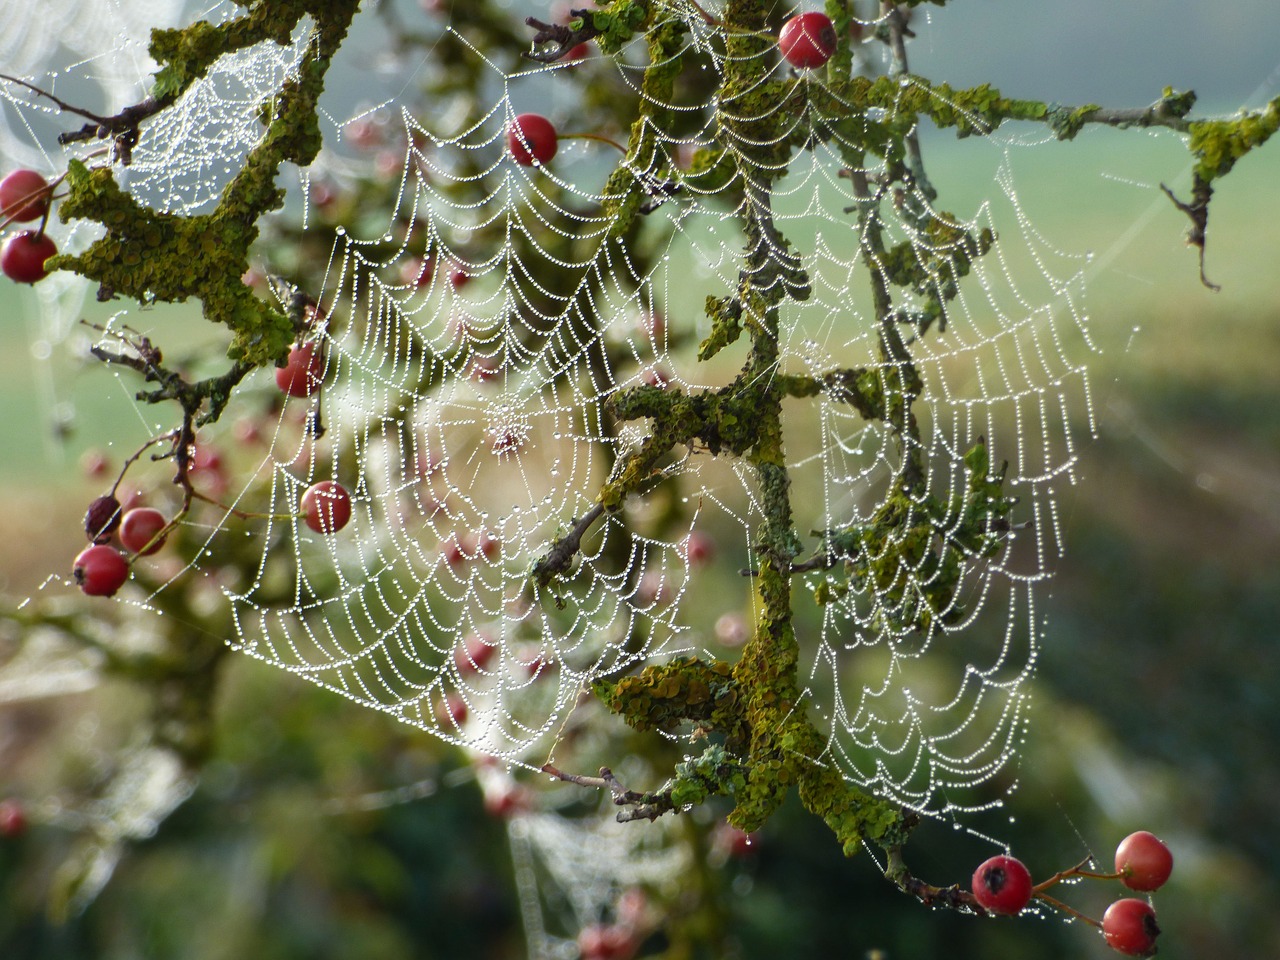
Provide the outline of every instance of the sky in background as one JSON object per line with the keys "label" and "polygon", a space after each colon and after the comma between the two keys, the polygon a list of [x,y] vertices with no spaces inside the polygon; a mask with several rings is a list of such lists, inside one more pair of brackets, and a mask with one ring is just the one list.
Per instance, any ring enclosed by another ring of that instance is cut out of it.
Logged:
{"label": "sky in background", "polygon": [[1164,85],[1197,90],[1204,106],[1223,111],[1273,97],[1280,88],[1280,4],[1272,0],[1231,0],[1225,3],[1197,0],[953,0],[946,7],[918,7],[917,38],[909,50],[912,71],[962,87],[989,81],[1009,95],[1068,103],[1096,102],[1108,106],[1138,106],[1157,100]]}

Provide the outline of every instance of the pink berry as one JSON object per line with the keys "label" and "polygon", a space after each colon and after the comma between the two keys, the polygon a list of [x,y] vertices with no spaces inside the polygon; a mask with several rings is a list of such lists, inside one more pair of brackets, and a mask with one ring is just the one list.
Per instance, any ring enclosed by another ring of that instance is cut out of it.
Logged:
{"label": "pink berry", "polygon": [[324,366],[324,359],[313,342],[306,342],[291,349],[285,365],[276,369],[275,376],[278,388],[290,396],[302,398],[309,397],[319,389],[323,380]]}
{"label": "pink berry", "polygon": [[426,287],[430,285],[434,276],[434,261],[430,258],[411,257],[401,266],[401,277],[404,282],[419,288]]}
{"label": "pink berry", "polygon": [[44,216],[49,207],[52,190],[45,178],[36,171],[28,169],[19,169],[8,174],[0,183],[0,219],[24,222],[34,220]]}
{"label": "pink berry", "polygon": [[11,838],[21,835],[26,830],[27,824],[26,815],[21,803],[15,799],[10,798],[0,801],[0,836]]}
{"label": "pink berry", "polygon": [[1117,847],[1115,859],[1115,868],[1124,884],[1132,890],[1146,892],[1157,890],[1168,880],[1173,868],[1173,857],[1167,846],[1152,834],[1146,831],[1138,831],[1125,838]]}
{"label": "pink berry", "polygon": [[469,634],[454,652],[454,661],[460,673],[466,675],[484,669],[499,650],[490,637],[479,634]]}
{"label": "pink berry", "polygon": [[1155,954],[1155,942],[1160,930],[1156,922],[1155,911],[1147,901],[1135,898],[1117,900],[1110,905],[1103,916],[1102,931],[1108,945],[1119,953],[1131,956],[1147,957]]}
{"label": "pink berry", "polygon": [[1031,898],[1033,885],[1029,871],[1021,861],[1008,856],[1001,855],[990,858],[979,866],[972,877],[972,891],[979,904],[986,910],[992,913],[1007,915],[1017,914],[1027,905]]}
{"label": "pink berry", "polygon": [[165,537],[156,538],[168,524],[168,520],[162,512],[152,507],[139,507],[125,513],[120,525],[120,542],[127,549],[139,555],[151,555],[160,549],[165,541]]}
{"label": "pink berry", "polygon": [[714,556],[716,548],[715,539],[708,534],[695,529],[679,542],[679,548],[680,552],[689,565],[694,567],[703,566],[710,562]]}
{"label": "pink berry", "polygon": [[578,938],[578,947],[581,960],[628,960],[633,957],[638,947],[634,933],[629,928],[616,924],[594,924],[581,929]]}
{"label": "pink berry", "polygon": [[538,114],[526,113],[517,116],[508,128],[507,141],[509,149],[518,164],[526,166],[532,165],[535,160],[540,164],[546,164],[553,158],[557,150],[558,140],[556,129],[546,118]]}
{"label": "pink berry", "polygon": [[334,533],[345,527],[351,518],[352,505],[349,493],[339,482],[327,480],[315,484],[305,491],[300,502],[300,508],[307,526],[315,532],[326,534]]}
{"label": "pink berry", "polygon": [[458,693],[454,692],[447,695],[445,699],[437,705],[436,714],[437,722],[443,727],[451,727],[459,732],[466,722],[469,714],[469,707],[467,701]]}
{"label": "pink berry", "polygon": [[129,574],[129,565],[124,556],[112,546],[99,544],[88,547],[75,558],[73,569],[73,577],[84,593],[91,596],[113,596],[127,579]]}
{"label": "pink berry", "polygon": [[0,271],[17,283],[35,283],[45,278],[49,274],[44,265],[46,261],[57,253],[56,245],[46,234],[29,231],[23,231],[9,238],[0,249]]}
{"label": "pink berry", "polygon": [[509,819],[527,813],[533,805],[533,797],[529,790],[504,775],[485,783],[483,789],[483,806],[486,813],[498,819]]}
{"label": "pink berry", "polygon": [[779,34],[778,47],[783,56],[792,66],[802,69],[812,69],[824,65],[834,53],[837,46],[837,37],[831,20],[823,12],[809,12],[792,17],[785,23]]}

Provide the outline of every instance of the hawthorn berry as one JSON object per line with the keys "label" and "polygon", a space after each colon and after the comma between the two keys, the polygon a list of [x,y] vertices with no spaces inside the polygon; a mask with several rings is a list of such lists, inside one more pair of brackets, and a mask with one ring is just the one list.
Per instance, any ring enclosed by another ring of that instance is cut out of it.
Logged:
{"label": "hawthorn berry", "polygon": [[45,178],[38,172],[28,169],[17,169],[6,176],[0,182],[0,219],[23,222],[35,220],[45,215],[49,207],[52,190]]}
{"label": "hawthorn berry", "polygon": [[556,129],[549,120],[539,114],[528,113],[518,115],[507,129],[507,141],[510,152],[519,165],[531,166],[535,160],[540,164],[546,164],[553,158],[557,150],[558,140]]}
{"label": "hawthorn berry", "polygon": [[46,234],[29,231],[22,231],[9,238],[0,249],[0,270],[13,281],[21,283],[35,283],[45,278],[49,274],[44,265],[46,261],[57,253],[56,245]]}
{"label": "hawthorn berry", "polygon": [[1156,922],[1155,911],[1145,899],[1127,898],[1116,901],[1109,906],[1103,916],[1102,931],[1108,945],[1117,952],[1130,956],[1146,957],[1155,954],[1155,942],[1160,930]]}
{"label": "hawthorn berry", "polygon": [[87,548],[76,557],[73,567],[73,577],[84,593],[91,596],[113,596],[127,579],[129,574],[129,565],[124,555],[110,545],[96,544]]}
{"label": "hawthorn berry", "polygon": [[324,356],[316,350],[316,343],[308,341],[292,348],[285,365],[276,369],[275,376],[277,385],[286,395],[302,398],[309,397],[319,389],[323,380],[324,366]]}
{"label": "hawthorn berry", "polygon": [[190,452],[188,463],[188,478],[200,484],[201,492],[216,499],[225,493],[230,483],[221,455],[217,448],[210,444],[202,444]]}
{"label": "hawthorn berry", "polygon": [[581,929],[578,938],[578,946],[581,960],[628,960],[633,957],[638,947],[634,933],[628,928],[619,924],[594,924]]}
{"label": "hawthorn berry", "polygon": [[454,661],[460,673],[465,675],[484,669],[498,651],[497,647],[490,637],[479,634],[469,634],[454,652]]}
{"label": "hawthorn berry", "polygon": [[151,555],[160,549],[165,541],[165,537],[156,538],[168,524],[168,520],[161,511],[150,507],[138,507],[125,513],[120,523],[120,542],[125,548],[138,555]]}
{"label": "hawthorn berry", "polygon": [[114,495],[103,495],[92,501],[86,513],[84,524],[86,534],[92,543],[104,543],[108,541],[120,525],[122,516],[122,506]]}
{"label": "hawthorn berry", "polygon": [[300,506],[306,525],[316,532],[326,534],[334,533],[346,526],[350,519],[352,511],[352,505],[349,493],[339,482],[329,480],[316,483],[306,490],[302,496]]}
{"label": "hawthorn berry", "polygon": [[694,529],[678,543],[679,551],[689,565],[695,567],[704,566],[712,560],[716,551],[715,539],[705,532]]}
{"label": "hawthorn berry", "polygon": [[468,719],[469,707],[465,698],[457,692],[452,692],[436,706],[436,719],[441,727],[451,727],[459,732]]}
{"label": "hawthorn berry", "polygon": [[808,12],[793,17],[784,24],[779,34],[778,47],[783,56],[792,66],[802,69],[812,69],[824,65],[836,51],[837,37],[831,19],[821,12]]}
{"label": "hawthorn berry", "polygon": [[532,807],[532,799],[528,790],[512,782],[504,786],[488,788],[483,792],[483,806],[486,814],[499,819],[509,819],[527,812]]}
{"label": "hawthorn berry", "polygon": [[22,805],[18,800],[10,798],[0,801],[0,836],[11,838],[18,836],[25,832],[27,825],[27,818]]}
{"label": "hawthorn berry", "polygon": [[1167,846],[1152,834],[1146,831],[1138,831],[1125,838],[1116,849],[1115,868],[1125,886],[1136,891],[1147,892],[1156,890],[1168,880],[1173,868],[1173,857]]}
{"label": "hawthorn berry", "polygon": [[427,257],[422,258],[416,257],[411,257],[401,266],[401,277],[404,282],[418,288],[429,287],[435,274],[434,259]]}
{"label": "hawthorn berry", "polygon": [[1005,855],[990,858],[979,866],[972,877],[972,891],[979,904],[988,912],[1005,915],[1019,914],[1031,899],[1033,885],[1029,871],[1021,861]]}

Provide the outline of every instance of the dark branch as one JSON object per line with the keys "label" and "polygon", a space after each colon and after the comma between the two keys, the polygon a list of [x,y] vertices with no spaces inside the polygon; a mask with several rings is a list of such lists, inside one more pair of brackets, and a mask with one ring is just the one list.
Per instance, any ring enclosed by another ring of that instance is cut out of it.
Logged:
{"label": "dark branch", "polygon": [[543,63],[553,63],[568,54],[573,48],[598,36],[601,32],[595,28],[590,10],[571,10],[570,15],[575,18],[580,18],[583,24],[581,28],[575,29],[566,25],[550,24],[531,17],[526,18],[525,24],[537,30],[533,38],[533,43],[539,47],[549,44],[556,45],[547,49],[523,52],[521,56]]}
{"label": "dark branch", "polygon": [[540,769],[545,773],[562,781],[594,789],[608,789],[615,805],[630,808],[619,812],[616,818],[618,822],[629,822],[642,819],[653,821],[664,814],[673,811],[675,807],[670,796],[670,791],[662,791],[656,794],[640,793],[625,788],[617,779],[608,767],[601,767],[598,777],[587,776],[565,773],[548,762]]}
{"label": "dark branch", "polygon": [[1194,182],[1192,203],[1188,204],[1178,199],[1171,189],[1161,182],[1160,187],[1178,209],[1191,219],[1191,225],[1187,232],[1187,243],[1198,248],[1200,279],[1203,285],[1216,292],[1220,290],[1220,286],[1208,281],[1205,272],[1205,246],[1209,203],[1213,192],[1212,187],[1197,176]]}
{"label": "dark branch", "polygon": [[605,506],[598,504],[575,522],[569,533],[555,542],[547,554],[534,566],[533,573],[540,586],[545,586],[555,577],[567,570],[574,557],[579,551],[583,537],[594,523],[605,513]]}

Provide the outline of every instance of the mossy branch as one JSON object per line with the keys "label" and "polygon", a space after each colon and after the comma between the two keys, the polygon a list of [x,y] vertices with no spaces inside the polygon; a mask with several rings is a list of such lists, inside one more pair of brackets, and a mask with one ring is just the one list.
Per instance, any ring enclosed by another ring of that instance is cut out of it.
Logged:
{"label": "mossy branch", "polygon": [[[157,75],[150,104],[170,105],[220,57],[264,40],[286,44],[304,15],[314,20],[313,36],[299,69],[263,107],[264,136],[226,187],[212,213],[186,216],[157,211],[143,205],[119,187],[108,167],[91,169],[79,161],[71,161],[65,182],[70,192],[58,210],[62,220],[89,219],[104,225],[106,234],[81,255],[52,258],[50,269],[70,269],[98,282],[100,300],[126,294],[142,303],[200,300],[206,318],[231,330],[230,357],[253,368],[283,360],[294,333],[282,310],[258,300],[240,279],[248,268],[248,253],[258,234],[257,220],[283,203],[284,192],[273,184],[282,163],[309,164],[321,146],[316,107],[331,59],[341,43],[358,6],[357,0],[289,0],[277,3],[256,2],[245,15],[218,26],[200,22],[181,30],[154,32],[151,52],[164,66]],[[96,125],[95,131],[115,132],[113,125]]]}

